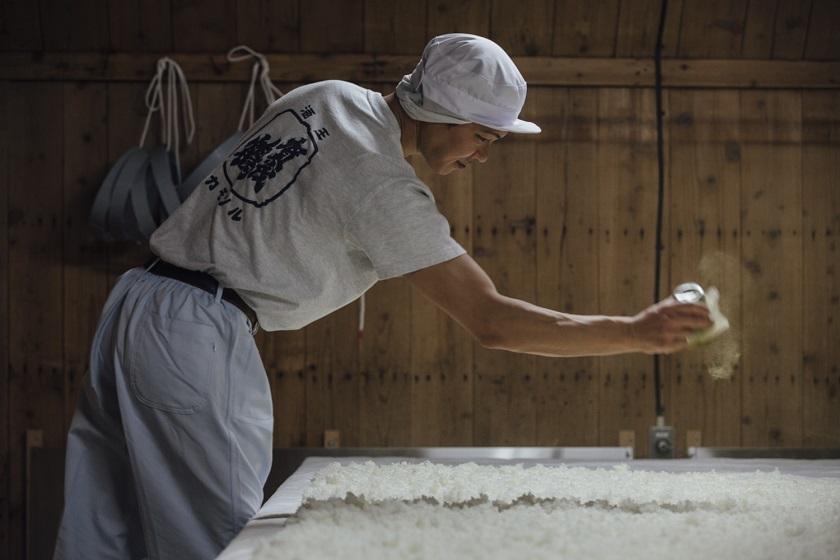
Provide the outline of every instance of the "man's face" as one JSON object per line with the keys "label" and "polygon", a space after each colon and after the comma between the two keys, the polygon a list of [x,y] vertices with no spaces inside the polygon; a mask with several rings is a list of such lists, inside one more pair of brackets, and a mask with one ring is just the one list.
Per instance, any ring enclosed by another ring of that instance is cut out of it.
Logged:
{"label": "man's face", "polygon": [[491,144],[507,135],[507,132],[495,130],[478,124],[471,123],[459,125],[421,123],[421,128],[418,149],[431,169],[441,175],[446,175],[456,170],[465,169],[476,161],[483,162],[487,160],[489,149]]}

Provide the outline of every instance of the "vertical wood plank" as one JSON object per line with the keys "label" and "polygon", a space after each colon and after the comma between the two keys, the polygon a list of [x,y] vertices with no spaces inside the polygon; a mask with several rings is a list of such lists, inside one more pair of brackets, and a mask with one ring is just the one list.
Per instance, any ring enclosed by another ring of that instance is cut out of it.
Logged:
{"label": "vertical wood plank", "polygon": [[0,5],[0,49],[4,51],[39,50],[43,49],[41,25],[38,2],[33,2],[29,0],[5,0]]}
{"label": "vertical wood plank", "polygon": [[177,52],[224,52],[236,45],[237,37],[237,8],[235,3],[224,0],[171,0],[171,13],[173,49]]}
{"label": "vertical wood plank", "polygon": [[490,34],[490,18],[491,0],[475,0],[468,2],[457,0],[428,0],[427,39],[441,34],[458,32],[475,34],[486,37]]}
{"label": "vertical wood plank", "polygon": [[[671,228],[667,234],[669,273],[668,290],[683,282],[698,282],[707,288],[715,285],[721,293],[721,305],[732,326],[729,332],[707,347],[674,354],[666,359],[665,377],[670,381],[670,403],[667,419],[682,434],[689,430],[702,430],[706,446],[738,446],[740,442],[740,394],[741,374],[738,367],[739,339],[741,325],[740,304],[742,296],[740,286],[740,145],[738,141],[739,99],[737,91],[713,90],[673,90],[668,93],[670,144],[669,171]],[[734,360],[732,378],[717,381],[710,376],[709,367],[725,360]],[[677,456],[685,455],[685,438],[677,437]]]}
{"label": "vertical wood plank", "polygon": [[689,58],[733,58],[738,56],[741,51],[748,0],[685,0],[684,4],[678,52],[678,56]]}
{"label": "vertical wood plank", "polygon": [[107,126],[107,86],[102,83],[65,83],[63,90],[65,106],[72,109],[64,112],[64,216],[62,236],[64,256],[63,297],[63,333],[65,405],[65,435],[75,409],[78,394],[88,367],[91,342],[107,295],[107,250],[104,243],[96,240],[88,221],[94,198],[108,167]]}
{"label": "vertical wood plank", "polygon": [[111,50],[119,52],[165,52],[173,50],[172,22],[170,0],[144,0],[140,2],[128,2],[121,0],[109,0],[107,13],[109,20]]}
{"label": "vertical wood plank", "polygon": [[742,256],[745,269],[742,278],[743,292],[743,316],[751,318],[743,333],[743,362],[744,374],[742,412],[742,444],[746,446],[800,446],[802,439],[802,328],[801,147],[801,100],[799,92],[777,92],[741,92],[742,156]]}
{"label": "vertical wood plank", "polygon": [[778,0],[771,0],[759,2],[749,2],[744,23],[744,33],[739,57],[744,58],[766,59],[770,58],[773,46],[774,31]]}
{"label": "vertical wood plank", "polygon": [[[621,2],[617,36],[615,57],[646,58],[653,56],[657,38],[661,5],[661,0],[633,0]],[[663,56],[675,56],[677,50],[684,0],[669,0],[663,39]]]}
{"label": "vertical wood plank", "polygon": [[619,15],[619,0],[606,0],[599,2],[580,2],[576,0],[557,0],[555,3],[553,55],[558,56],[602,56],[609,57],[614,56]]}
{"label": "vertical wood plank", "polygon": [[[9,176],[16,179],[9,193],[9,267],[16,272],[9,277],[9,334],[10,472],[12,481],[23,481],[25,433],[27,429],[42,429],[46,446],[61,446],[64,435],[64,393],[62,335],[62,236],[63,133],[64,109],[61,84],[21,82],[16,84],[9,106],[8,134],[17,140],[9,145]],[[12,483],[10,499],[12,514],[10,532],[10,557],[23,557],[23,500],[22,485]]]}
{"label": "vertical wood plank", "polygon": [[427,2],[411,0],[365,0],[364,9],[364,51],[371,53],[414,54],[419,57],[425,45],[427,10]]}
{"label": "vertical wood plank", "polygon": [[[11,190],[11,178],[9,174],[9,163],[10,135],[0,133],[0,556],[12,557],[9,549],[10,503],[10,452],[9,427],[9,393],[10,389],[9,368],[9,297],[8,286],[10,271],[8,233],[8,225],[9,194]],[[0,85],[0,119],[5,123],[10,123],[11,82],[2,81]]]}
{"label": "vertical wood plank", "polygon": [[[431,446],[450,445],[467,446],[473,443],[473,340],[470,334],[458,325],[419,292],[412,289],[411,344],[412,405],[411,444],[419,446]],[[473,175],[465,171],[452,173],[446,176],[437,176],[417,157],[413,164],[419,176],[432,190],[439,208],[449,221],[452,235],[468,252],[472,253],[473,193]]]}
{"label": "vertical wood plank", "polygon": [[360,396],[358,366],[358,302],[354,302],[306,327],[306,367],[307,385],[306,390],[307,446],[323,446],[323,435],[326,430],[340,430],[342,446],[358,446],[360,441],[359,426],[359,400]]}
{"label": "vertical wood plank", "polygon": [[348,0],[340,2],[333,2],[329,0],[308,0],[301,8],[300,16],[301,52],[330,52],[353,53],[364,52],[364,0]]}
{"label": "vertical wood plank", "polygon": [[[537,303],[548,308],[575,314],[596,314],[598,307],[598,242],[597,91],[588,89],[538,88],[530,93],[538,110],[536,120],[544,128],[536,148]],[[536,374],[540,387],[537,404],[536,444],[550,446],[597,445],[598,437],[598,364],[596,358],[573,358],[559,359],[536,357]]]}
{"label": "vertical wood plank", "polygon": [[530,0],[515,2],[496,0],[492,4],[490,38],[500,45],[509,55],[549,56],[552,50],[553,40],[554,2],[550,0]]}
{"label": "vertical wood plank", "polygon": [[776,59],[797,60],[803,58],[806,37],[812,6],[811,0],[779,0],[776,14],[773,41],[772,58]]}
{"label": "vertical wood plank", "polygon": [[[299,51],[300,41],[300,0],[237,0],[237,18],[236,16],[238,44],[248,45],[259,52],[268,53],[286,53]],[[231,48],[235,45],[230,45],[226,48]]]}
{"label": "vertical wood plank", "polygon": [[366,293],[366,311],[364,335],[360,343],[359,356],[360,379],[359,390],[359,439],[362,446],[400,446],[409,444],[411,433],[411,382],[410,369],[411,335],[410,325],[411,315],[411,297],[410,286],[405,278],[394,278],[377,284]]}
{"label": "vertical wood plank", "polygon": [[833,0],[813,0],[806,41],[804,58],[810,60],[837,60],[840,56],[840,35],[836,32],[840,26],[840,2]]}
{"label": "vertical wood plank", "polygon": [[803,350],[803,446],[808,447],[837,447],[840,443],[840,350],[837,343],[840,338],[840,261],[838,246],[840,235],[840,160],[837,155],[840,150],[840,96],[833,92],[804,92],[802,101],[803,119],[802,174],[803,184],[803,328],[802,332]]}
{"label": "vertical wood plank", "polygon": [[261,331],[257,334],[257,343],[271,387],[274,412],[274,427],[273,438],[275,447],[301,447],[306,445],[306,380],[305,371],[306,341],[305,330],[269,332]]}
{"label": "vertical wood plank", "polygon": [[[492,278],[500,292],[508,296],[533,302],[536,294],[535,169],[536,146],[531,141],[506,138],[490,149],[488,161],[474,170],[475,192],[474,204],[475,224],[474,250],[476,261]],[[530,445],[536,440],[536,384],[533,356],[483,348],[476,343],[474,363],[475,371],[475,445]]]}
{"label": "vertical wood plank", "polygon": [[[599,299],[602,313],[610,315],[632,315],[651,304],[653,288],[654,242],[657,194],[656,183],[655,105],[652,90],[605,89],[599,91],[598,123],[599,209],[600,236],[599,241]],[[615,445],[618,432],[623,429],[634,429],[637,434],[646,434],[654,419],[654,394],[651,357],[636,354],[600,358],[599,427],[599,445]],[[645,456],[646,438],[637,438],[635,451],[638,456]]]}
{"label": "vertical wood plank", "polygon": [[43,48],[47,51],[107,51],[109,44],[109,29],[107,0],[100,0],[81,2],[68,2],[64,0],[39,0],[41,28],[43,35]]}

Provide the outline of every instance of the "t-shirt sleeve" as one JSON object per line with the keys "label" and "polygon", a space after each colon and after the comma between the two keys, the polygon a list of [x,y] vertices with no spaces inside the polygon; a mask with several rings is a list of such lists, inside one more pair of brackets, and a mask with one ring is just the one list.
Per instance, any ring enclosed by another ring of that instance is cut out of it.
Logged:
{"label": "t-shirt sleeve", "polygon": [[466,252],[451,236],[448,221],[439,211],[430,193],[422,186],[409,181],[400,181],[381,186],[363,200],[347,224],[345,233],[349,241],[363,251],[369,258],[380,280],[403,275],[455,258]]}

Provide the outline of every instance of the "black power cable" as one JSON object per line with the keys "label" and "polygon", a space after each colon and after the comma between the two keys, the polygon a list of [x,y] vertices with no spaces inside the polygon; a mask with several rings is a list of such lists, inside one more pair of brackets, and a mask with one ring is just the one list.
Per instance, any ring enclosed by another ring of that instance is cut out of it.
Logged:
{"label": "black power cable", "polygon": [[[658,189],[657,217],[655,241],[654,302],[659,302],[661,287],[660,282],[662,242],[662,231],[665,176],[663,125],[661,55],[668,0],[662,0],[656,44],[654,53],[655,71],[655,90],[657,137]],[[656,417],[664,416],[664,408],[661,398],[661,363],[659,355],[654,355],[654,364],[655,406]]]}

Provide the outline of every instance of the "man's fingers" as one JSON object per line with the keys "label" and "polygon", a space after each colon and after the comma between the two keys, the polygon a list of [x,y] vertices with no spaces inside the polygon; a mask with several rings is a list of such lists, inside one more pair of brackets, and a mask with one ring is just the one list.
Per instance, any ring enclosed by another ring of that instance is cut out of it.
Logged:
{"label": "man's fingers", "polygon": [[691,317],[689,318],[682,318],[672,321],[672,327],[680,333],[691,332],[699,330],[704,330],[710,327],[713,323],[707,318],[704,319]]}
{"label": "man's fingers", "polygon": [[706,306],[697,304],[677,304],[669,307],[667,310],[668,313],[673,315],[708,318],[709,316],[709,310]]}
{"label": "man's fingers", "polygon": [[703,330],[695,327],[689,326],[684,326],[678,331],[677,335],[685,339],[685,337],[696,333],[700,330]]}
{"label": "man's fingers", "polygon": [[671,321],[681,327],[688,326],[697,329],[702,329],[710,327],[712,322],[707,308],[700,306],[693,305],[679,310],[675,309],[670,309],[664,312],[666,317]]}

